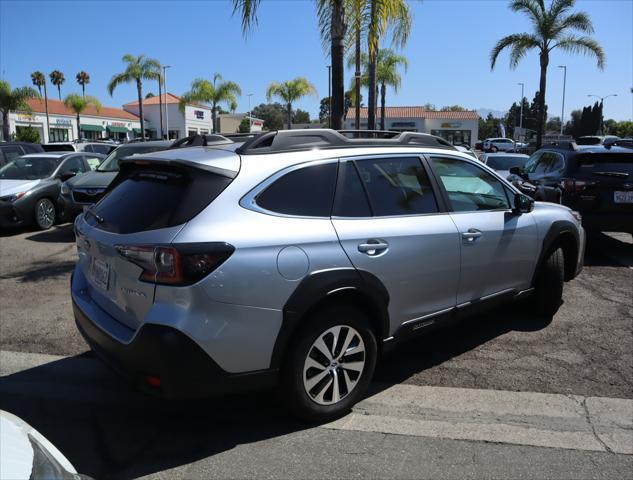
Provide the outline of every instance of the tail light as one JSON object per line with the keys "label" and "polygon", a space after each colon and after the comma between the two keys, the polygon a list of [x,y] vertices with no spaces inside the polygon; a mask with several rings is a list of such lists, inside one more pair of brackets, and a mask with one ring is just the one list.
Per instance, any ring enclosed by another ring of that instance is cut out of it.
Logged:
{"label": "tail light", "polygon": [[190,285],[204,278],[222,264],[234,252],[234,247],[225,243],[183,244],[176,247],[172,246],[116,246],[119,255],[142,268],[140,280],[152,283],[181,286]]}
{"label": "tail light", "polygon": [[592,181],[579,180],[571,179],[566,179],[561,182],[564,190],[571,193],[579,193],[583,191],[586,187],[595,185],[596,182]]}

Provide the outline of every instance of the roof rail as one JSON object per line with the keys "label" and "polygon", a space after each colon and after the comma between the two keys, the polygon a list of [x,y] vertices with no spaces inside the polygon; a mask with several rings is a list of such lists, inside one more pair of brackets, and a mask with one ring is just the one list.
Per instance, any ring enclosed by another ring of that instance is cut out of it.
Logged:
{"label": "roof rail", "polygon": [[169,146],[169,149],[202,146],[206,146],[235,143],[233,141],[221,135],[215,134],[211,134],[203,135],[197,134],[191,136],[185,137],[179,140],[176,140],[173,144]]}
{"label": "roof rail", "polygon": [[354,130],[348,129],[346,130],[338,130],[338,132],[345,136],[349,138],[392,138],[400,134],[401,132],[392,131],[384,130]]}
{"label": "roof rail", "polygon": [[[334,148],[404,146],[423,146],[451,150],[457,149],[442,138],[427,134],[412,132],[365,131],[344,130],[340,132],[330,129],[298,129],[296,130],[284,130],[267,132],[250,139],[235,151],[240,154],[254,154],[275,153],[306,150],[311,149],[330,149]],[[373,138],[349,138],[345,134],[361,134],[368,132]],[[384,135],[383,137],[375,138],[379,134]]]}
{"label": "roof rail", "polygon": [[548,147],[553,148],[551,147],[562,149],[575,151],[579,149],[577,145],[574,140],[553,140],[543,144],[542,147]]}

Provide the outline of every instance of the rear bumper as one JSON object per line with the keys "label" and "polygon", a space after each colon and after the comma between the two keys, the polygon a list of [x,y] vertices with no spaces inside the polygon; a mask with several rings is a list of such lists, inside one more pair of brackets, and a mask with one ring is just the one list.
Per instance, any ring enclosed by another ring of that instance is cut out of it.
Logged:
{"label": "rear bumper", "polygon": [[25,209],[19,206],[5,202],[0,202],[0,228],[9,228],[27,224],[30,223],[31,216],[29,216]]}
{"label": "rear bumper", "polygon": [[76,204],[68,197],[60,194],[57,200],[58,207],[60,219],[62,221],[68,222],[72,222],[74,218],[83,212],[83,206]]}
{"label": "rear bumper", "polygon": [[[235,374],[224,371],[192,340],[183,333],[171,327],[152,324],[143,325],[129,343],[123,343],[106,333],[90,319],[73,298],[73,307],[76,324],[80,332],[96,355],[117,372],[127,377],[136,385],[146,392],[168,398],[184,398],[217,395],[270,387],[277,382],[277,370],[264,370]],[[148,376],[160,379],[160,386],[150,386],[147,380]]]}

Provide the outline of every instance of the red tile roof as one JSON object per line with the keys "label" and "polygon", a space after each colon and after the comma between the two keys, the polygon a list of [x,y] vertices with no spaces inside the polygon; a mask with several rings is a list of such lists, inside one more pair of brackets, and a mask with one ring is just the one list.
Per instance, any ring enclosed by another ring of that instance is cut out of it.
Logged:
{"label": "red tile roof", "polygon": [[[86,109],[81,115],[84,116],[94,116],[135,121],[140,121],[138,116],[121,109],[110,107],[103,107],[98,113],[94,106],[90,105]],[[66,107],[61,100],[48,99],[48,108],[49,114],[56,115],[66,115],[75,117],[77,115],[72,110]],[[43,99],[32,99],[26,100],[33,112],[40,113],[45,113],[45,104]]]}
{"label": "red tile roof", "polygon": [[[167,93],[160,96],[162,99],[163,103],[174,104],[179,104],[181,97],[171,93]],[[160,105],[159,96],[152,96],[154,97],[147,98],[143,100],[143,105]],[[133,101],[125,104],[124,103],[124,107],[138,107],[138,101]],[[197,103],[192,104],[202,108],[210,109],[210,107]]]}
{"label": "red tile roof", "polygon": [[[386,118],[418,118],[441,119],[452,119],[475,120],[480,119],[476,111],[465,111],[461,112],[445,111],[429,111],[420,106],[403,106],[401,107],[385,107],[385,114]],[[367,119],[368,115],[368,111],[367,107],[360,107],[360,119]],[[347,119],[354,119],[355,113],[354,106],[347,111]],[[380,119],[380,106],[377,110],[377,115]]]}

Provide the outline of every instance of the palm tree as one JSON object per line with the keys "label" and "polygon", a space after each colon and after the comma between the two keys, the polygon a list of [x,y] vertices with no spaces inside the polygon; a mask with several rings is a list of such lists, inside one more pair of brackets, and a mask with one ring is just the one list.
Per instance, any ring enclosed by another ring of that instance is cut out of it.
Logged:
{"label": "palm tree", "polygon": [[509,6],[512,11],[526,14],[532,23],[533,29],[532,33],[522,33],[509,35],[499,40],[490,53],[491,71],[495,67],[499,54],[506,49],[510,49],[510,66],[513,70],[531,49],[535,49],[539,52],[540,66],[540,80],[538,102],[537,135],[536,146],[540,149],[545,119],[545,109],[546,77],[550,54],[554,49],[558,48],[568,53],[580,53],[592,56],[596,58],[598,68],[603,70],[605,62],[605,55],[603,49],[595,40],[585,35],[577,35],[572,32],[577,31],[583,34],[590,34],[594,32],[592,23],[587,13],[583,12],[569,12],[575,6],[575,0],[552,0],[548,9],[545,5],[545,0],[512,0]]}
{"label": "palm tree", "polygon": [[390,30],[392,34],[392,44],[400,48],[406,44],[411,30],[412,20],[412,15],[406,0],[370,0],[369,14],[367,18],[367,39],[369,59],[368,82],[368,130],[375,130],[377,87],[377,58],[381,40]]}
{"label": "palm tree", "polygon": [[223,81],[222,77],[219,73],[215,73],[212,81],[200,78],[197,79],[192,82],[190,91],[184,94],[181,98],[179,106],[182,112],[187,104],[197,102],[206,103],[210,103],[212,107],[213,129],[213,133],[217,133],[217,120],[218,104],[225,102],[229,108],[233,103],[237,104],[237,96],[241,95],[241,89],[237,83],[230,81]]}
{"label": "palm tree", "polygon": [[82,70],[76,76],[76,80],[79,85],[81,85],[82,89],[82,94],[85,98],[85,85],[86,85],[91,82],[90,81],[90,77],[88,73]]}
{"label": "palm tree", "polygon": [[350,5],[350,19],[348,33],[348,48],[352,43],[354,46],[353,54],[349,57],[348,68],[352,68],[352,62],[354,67],[354,84],[352,88],[355,108],[355,121],[356,129],[360,129],[360,109],[361,87],[361,61],[362,41],[365,30],[365,20],[367,15],[368,5],[367,0],[348,0]]}
{"label": "palm tree", "polygon": [[[322,38],[324,42],[330,45],[332,84],[332,93],[331,124],[333,129],[342,129],[344,110],[344,56],[346,24],[345,19],[348,0],[315,0],[317,5],[317,11]],[[243,34],[246,35],[253,25],[257,23],[257,11],[261,0],[233,0],[233,13],[239,13],[241,17]]]}
{"label": "palm tree", "polygon": [[50,76],[51,83],[57,87],[58,91],[59,100],[61,100],[61,85],[65,83],[65,78],[64,73],[58,70],[54,70],[54,71],[50,73],[49,78]]}
{"label": "palm tree", "polygon": [[120,85],[126,83],[135,83],[137,88],[138,101],[139,105],[139,113],[141,129],[141,138],[145,141],[145,133],[143,111],[143,96],[142,92],[143,80],[160,80],[161,76],[161,65],[157,60],[145,57],[145,55],[134,56],[130,54],[125,54],[121,60],[127,64],[125,71],[114,75],[107,86],[108,91],[111,96],[116,88]]}
{"label": "palm tree", "polygon": [[31,109],[27,102],[28,99],[39,98],[38,92],[34,89],[30,87],[26,87],[11,89],[9,82],[0,79],[0,112],[2,116],[2,125],[3,139],[8,142],[9,138],[9,111],[23,111],[30,112]]}
{"label": "palm tree", "polygon": [[270,103],[272,97],[276,96],[286,103],[287,113],[287,119],[288,129],[291,129],[292,117],[292,104],[301,98],[310,95],[317,96],[317,91],[313,84],[303,77],[298,77],[294,79],[280,83],[273,82],[268,86],[266,94],[267,99]]}
{"label": "palm tree", "polygon": [[81,139],[80,114],[89,106],[94,106],[98,113],[102,109],[102,105],[98,99],[92,96],[81,96],[78,94],[69,94],[64,100],[65,106],[75,112],[77,119],[77,139]]}
{"label": "palm tree", "polygon": [[43,142],[47,142],[50,136],[49,124],[50,126],[48,106],[46,76],[40,71],[36,71],[31,74],[31,78],[33,85],[37,86],[39,92],[41,97],[42,90],[42,86],[44,90],[45,116],[46,114],[46,125],[45,132],[48,134],[42,140]]}

